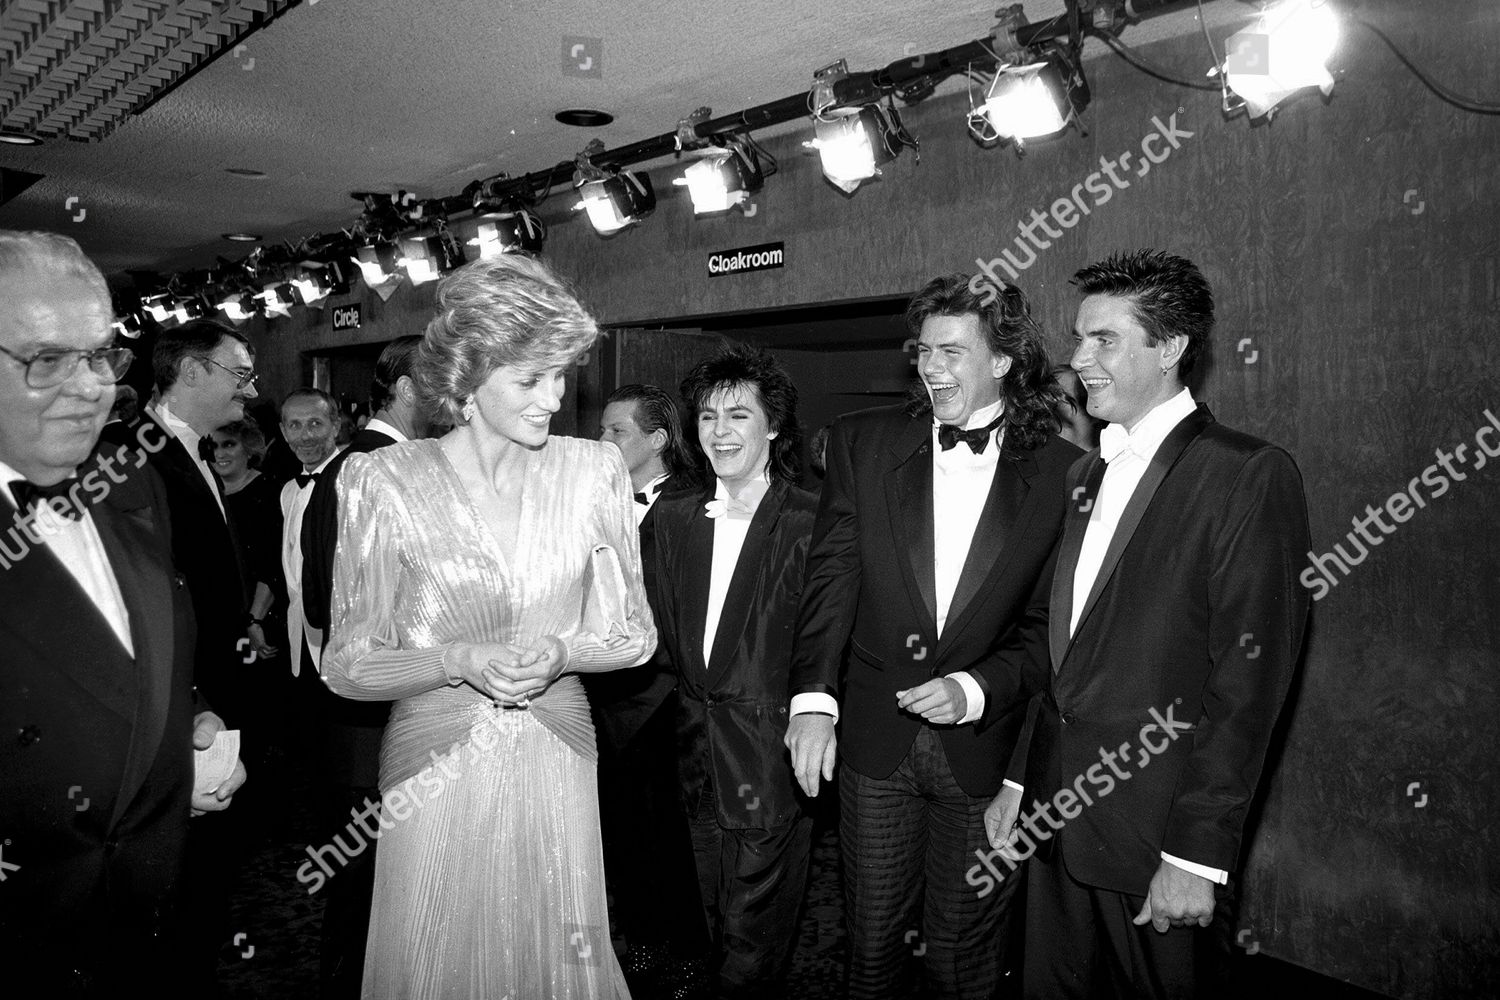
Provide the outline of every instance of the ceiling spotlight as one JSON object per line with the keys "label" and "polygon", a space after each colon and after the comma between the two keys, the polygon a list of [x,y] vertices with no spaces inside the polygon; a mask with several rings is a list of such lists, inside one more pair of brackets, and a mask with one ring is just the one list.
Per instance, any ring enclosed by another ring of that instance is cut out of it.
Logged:
{"label": "ceiling spotlight", "polygon": [[290,309],[299,304],[297,291],[291,282],[281,282],[268,285],[259,293],[255,294],[253,298],[263,303],[268,317],[286,317],[290,315]]}
{"label": "ceiling spotlight", "polygon": [[1021,152],[1027,140],[1052,136],[1064,130],[1088,104],[1091,94],[1080,68],[1061,50],[1056,50],[1039,61],[1018,65],[1002,66],[996,73],[984,102],[969,113],[969,130],[980,142],[1013,141]]}
{"label": "ceiling spotlight", "polygon": [[169,315],[175,317],[179,323],[186,323],[192,320],[206,318],[210,315],[209,307],[201,295],[195,295],[177,299]]}
{"label": "ceiling spotlight", "polygon": [[909,145],[915,148],[917,144],[905,130],[894,107],[889,109],[890,120],[877,106],[867,106],[854,113],[832,118],[815,118],[815,139],[804,144],[818,151],[824,175],[835,186],[851,195],[862,182],[879,175],[879,165],[894,160],[902,146]]}
{"label": "ceiling spotlight", "polygon": [[604,111],[593,109],[566,109],[556,113],[554,117],[559,123],[576,127],[593,128],[602,127],[614,122],[614,116]]}
{"label": "ceiling spotlight", "polygon": [[170,292],[163,291],[149,296],[143,300],[142,307],[145,313],[149,315],[158,323],[164,323],[172,314],[174,298]]}
{"label": "ceiling spotlight", "polygon": [[232,232],[221,234],[222,238],[228,241],[234,242],[251,243],[260,241],[262,239],[261,235],[245,232]]}
{"label": "ceiling spotlight", "polygon": [[343,294],[348,292],[349,286],[342,266],[336,261],[330,261],[324,264],[309,264],[302,269],[298,276],[291,280],[291,284],[295,287],[303,302],[308,305],[313,305],[333,294]]}
{"label": "ceiling spotlight", "polygon": [[0,131],[0,143],[22,146],[33,146],[40,145],[42,140],[38,137],[29,133],[25,133],[9,131]]}
{"label": "ceiling spotlight", "polygon": [[260,308],[256,302],[256,297],[247,291],[229,295],[218,303],[216,308],[225,314],[226,318],[237,324],[243,323],[259,312]]}
{"label": "ceiling spotlight", "polygon": [[[1269,113],[1288,96],[1304,88],[1317,87],[1326,98],[1335,84],[1326,66],[1339,37],[1338,21],[1326,0],[1286,0],[1266,10],[1252,26],[1228,38],[1223,69],[1226,85],[1242,100],[1252,119]],[[1238,107],[1231,107],[1226,94],[1225,112],[1237,111]]]}
{"label": "ceiling spotlight", "polygon": [[112,329],[117,336],[129,339],[137,339],[142,335],[144,322],[143,314],[139,311],[132,311],[115,319],[112,323]]}
{"label": "ceiling spotlight", "polygon": [[687,186],[693,203],[695,214],[707,214],[726,211],[747,201],[751,193],[760,189],[764,183],[764,174],[752,148],[740,141],[729,139],[725,148],[713,151],[687,168],[683,177],[674,180],[674,184]]}
{"label": "ceiling spotlight", "polygon": [[399,250],[394,242],[380,241],[374,243],[358,247],[352,260],[359,267],[364,282],[371,287],[384,284],[398,279],[400,275],[398,267]]}
{"label": "ceiling spotlight", "polygon": [[656,199],[649,175],[627,171],[598,179],[582,181],[578,186],[582,200],[573,208],[586,210],[591,223],[599,235],[611,235],[649,215],[655,209]]}
{"label": "ceiling spotlight", "polygon": [[469,241],[469,245],[478,247],[479,259],[491,259],[507,252],[540,253],[546,234],[545,225],[539,217],[526,209],[518,209],[507,215],[494,214],[478,225],[476,237]]}
{"label": "ceiling spotlight", "polygon": [[433,281],[463,265],[464,261],[462,251],[455,240],[445,234],[417,238],[406,238],[401,241],[402,256],[396,263],[404,269],[412,285],[419,285]]}

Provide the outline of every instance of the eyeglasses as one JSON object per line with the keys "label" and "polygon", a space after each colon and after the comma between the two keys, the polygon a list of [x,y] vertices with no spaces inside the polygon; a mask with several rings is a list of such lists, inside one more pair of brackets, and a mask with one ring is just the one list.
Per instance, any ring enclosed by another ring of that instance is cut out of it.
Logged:
{"label": "eyeglasses", "polygon": [[106,384],[114,384],[125,374],[134,358],[133,351],[123,347],[109,347],[85,351],[75,350],[43,349],[28,359],[1,346],[0,352],[24,366],[26,384],[32,389],[43,389],[58,386],[69,380],[77,368],[77,362],[82,359],[99,381]]}
{"label": "eyeglasses", "polygon": [[199,356],[198,360],[214,365],[235,377],[237,381],[237,389],[242,389],[257,382],[260,376],[255,372],[245,373],[234,370],[210,358]]}

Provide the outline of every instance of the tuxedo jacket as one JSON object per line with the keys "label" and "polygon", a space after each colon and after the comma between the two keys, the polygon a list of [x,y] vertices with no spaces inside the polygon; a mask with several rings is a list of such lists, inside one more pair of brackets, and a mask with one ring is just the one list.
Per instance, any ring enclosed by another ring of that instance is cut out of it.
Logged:
{"label": "tuxedo jacket", "polygon": [[713,554],[714,521],[706,516],[705,504],[715,496],[712,488],[658,499],[654,509],[658,636],[677,672],[679,697],[678,743],[681,787],[689,816],[697,811],[710,771],[720,825],[732,829],[769,829],[795,820],[802,808],[784,738],[788,719],[788,675],[806,557],[816,509],[816,499],[806,491],[780,482],[771,484],[752,520],[727,591],[712,650],[703,649]]}
{"label": "tuxedo jacket", "polygon": [[975,723],[936,727],[957,784],[970,796],[992,796],[999,790],[1025,720],[1027,701],[1044,686],[1047,667],[1047,597],[1064,508],[1063,478],[1079,450],[1054,434],[1034,450],[1004,446],[951,602],[941,640],[936,635],[932,419],[892,406],[851,413],[834,422],[827,447],[827,470],[811,545],[790,692],[824,692],[840,702],[841,759],[860,774],[885,779],[900,765],[926,721],[897,707],[897,692],[957,671],[969,671],[986,695],[984,713]]}
{"label": "tuxedo jacket", "polygon": [[[642,727],[667,700],[677,685],[676,672],[660,638],[658,648],[650,661],[636,668],[580,675],[587,691],[602,753],[619,752],[629,744]],[[639,526],[642,572],[648,603],[654,615],[659,617],[655,562],[657,511],[668,495],[682,492],[685,480],[678,475],[664,481],[654,502]]]}
{"label": "tuxedo jacket", "polygon": [[[1311,599],[1296,579],[1310,544],[1299,469],[1284,450],[1224,427],[1201,404],[1166,437],[1124,511],[1071,639],[1068,633],[1078,555],[1105,466],[1096,449],[1079,460],[1068,475],[1070,503],[1051,599],[1050,689],[1043,700],[1028,763],[1027,792],[1034,800],[1051,801],[1066,786],[1092,800],[1056,834],[1069,873],[1084,885],[1144,896],[1163,854],[1233,873],[1239,864],[1242,832],[1275,724],[1300,654]],[[1116,773],[1100,755],[1116,753]]]}
{"label": "tuxedo jacket", "polygon": [[[166,490],[171,526],[174,564],[186,579],[197,625],[195,683],[231,729],[243,724],[242,709],[247,700],[244,646],[239,641],[245,636],[249,602],[240,565],[240,551],[235,529],[199,470],[196,460],[177,437],[143,413],[133,424],[114,423],[105,429],[103,437],[111,446],[123,446],[145,455],[144,461],[159,474]],[[222,499],[222,487],[216,473],[213,479]]]}
{"label": "tuxedo jacket", "polygon": [[338,499],[336,485],[339,472],[349,455],[370,452],[395,443],[395,439],[378,431],[361,429],[352,439],[348,447],[334,456],[324,468],[313,488],[304,516],[301,535],[301,548],[303,559],[301,586],[304,621],[308,627],[322,631],[326,647],[332,588],[333,565],[338,533],[337,521]]}
{"label": "tuxedo jacket", "polygon": [[[140,964],[168,922],[189,820],[192,767],[194,625],[185,581],[173,568],[166,496],[160,479],[147,467],[133,466],[135,453],[114,468],[126,481],[113,482],[90,462],[79,470],[95,525],[127,610],[133,657],[82,588],[46,544],[33,544],[0,575],[0,834],[0,875],[0,953],[10,985],[31,976],[46,987],[29,995],[62,996],[78,984],[57,974],[62,967],[90,970],[96,986],[129,977],[119,963]],[[2,504],[3,531],[12,528],[10,507]],[[7,539],[6,556],[13,555],[15,535]]]}

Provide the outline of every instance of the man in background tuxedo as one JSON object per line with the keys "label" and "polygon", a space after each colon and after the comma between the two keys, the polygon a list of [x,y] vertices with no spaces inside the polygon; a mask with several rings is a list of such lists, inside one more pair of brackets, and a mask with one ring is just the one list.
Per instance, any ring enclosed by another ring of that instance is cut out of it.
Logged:
{"label": "man in background tuxedo", "polygon": [[[698,891],[687,824],[679,803],[676,748],[677,678],[663,645],[650,662],[635,669],[584,675],[597,733],[600,756],[598,776],[606,871],[611,886],[617,930],[628,946],[622,965],[634,995],[646,1000],[656,996],[691,996],[693,988],[706,989],[707,930]],[[683,434],[677,402],[665,390],[653,385],[623,385],[609,396],[601,417],[600,438],[619,447],[631,476],[641,548],[644,584],[654,615],[657,604],[655,565],[656,503],[661,496],[690,487],[692,462]]]}
{"label": "man in background tuxedo", "polygon": [[781,998],[794,941],[810,856],[811,825],[781,741],[786,725],[788,669],[816,498],[795,486],[799,439],[796,390],[786,372],[765,352],[742,349],[723,353],[694,367],[681,387],[715,477],[712,487],[661,498],[654,510],[658,634],[679,676],[679,781],[691,829],[700,891],[716,950],[719,996]]}
{"label": "man in background tuxedo", "polygon": [[[337,477],[347,456],[426,436],[427,422],[411,372],[421,337],[413,335],[391,340],[378,358],[371,387],[372,418],[355,434],[348,447],[327,460],[310,492],[300,531],[302,568],[301,607],[307,628],[321,633],[323,645],[327,646],[334,557],[337,539]],[[390,703],[353,701],[324,690],[317,693],[324,711],[320,721],[322,770],[329,833],[340,831],[350,820],[351,811],[363,809],[366,801],[379,800],[378,777],[380,743]],[[373,890],[375,848],[353,856],[326,888],[319,964],[323,998],[359,997]]]}
{"label": "man in background tuxedo", "polygon": [[184,966],[169,948],[190,812],[222,811],[245,778],[243,765],[211,793],[193,795],[193,747],[208,748],[223,725],[216,715],[196,707],[192,685],[194,630],[189,596],[173,566],[166,492],[140,450],[95,449],[121,377],[132,359],[128,348],[112,348],[110,296],[104,278],[72,239],[48,233],[0,231],[0,526],[0,645],[8,652],[0,682],[0,819],[0,960],[8,988],[26,996],[96,997],[154,994],[177,983]]}
{"label": "man in background tuxedo", "polygon": [[1297,466],[1284,450],[1219,424],[1186,387],[1186,379],[1206,351],[1213,322],[1212,292],[1198,268],[1180,257],[1149,251],[1111,256],[1078,272],[1073,279],[1083,296],[1075,323],[1073,365],[1088,392],[1088,414],[1108,422],[1095,449],[1068,472],[1069,509],[1051,593],[1050,687],[1041,704],[1027,769],[1028,815],[1020,817],[1021,794],[1008,786],[989,812],[994,842],[1012,859],[1037,851],[1028,869],[1025,994],[1039,998],[1219,996],[1223,938],[1206,932],[1241,860],[1243,829],[1275,725],[1300,654],[1310,599],[1295,577],[1309,547],[1304,494]]}
{"label": "man in background tuxedo", "polygon": [[[150,466],[161,476],[168,497],[174,563],[186,582],[197,626],[194,678],[199,691],[232,728],[240,728],[255,702],[248,686],[255,682],[254,666],[241,641],[248,643],[249,603],[239,565],[239,548],[224,504],[222,483],[211,465],[214,456],[211,431],[243,416],[245,403],[257,395],[253,359],[247,341],[232,328],[211,320],[194,320],[159,333],[151,359],[157,392],[135,425],[113,424],[104,436],[111,444],[143,450]],[[214,815],[193,826],[188,846],[187,879],[191,896],[183,926],[200,988],[211,988],[220,948],[230,941],[229,890],[244,849],[244,825],[236,818]],[[263,756],[265,736],[252,728],[242,733],[242,754],[255,760]]]}
{"label": "man in background tuxedo", "polygon": [[907,326],[918,339],[917,367],[924,391],[915,405],[882,407],[844,416],[833,424],[799,622],[787,740],[801,785],[812,796],[831,777],[840,751],[841,844],[851,947],[849,997],[890,997],[906,989],[908,957],[923,955],[929,992],[940,997],[991,998],[1005,970],[1015,878],[986,894],[967,878],[977,852],[988,850],[982,815],[1005,778],[1032,696],[1045,681],[1047,588],[1063,514],[1062,476],[1079,451],[1054,433],[1060,396],[1025,296],[1014,286],[980,297],[963,274],[931,280],[907,306]]}

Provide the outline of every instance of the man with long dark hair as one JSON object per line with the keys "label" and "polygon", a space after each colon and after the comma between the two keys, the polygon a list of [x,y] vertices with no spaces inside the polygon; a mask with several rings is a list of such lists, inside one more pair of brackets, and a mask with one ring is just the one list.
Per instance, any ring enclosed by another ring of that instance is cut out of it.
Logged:
{"label": "man with long dark hair", "polygon": [[702,898],[716,947],[720,996],[781,998],[808,870],[811,828],[782,744],[793,633],[816,500],[796,486],[799,433],[796,390],[785,370],[766,352],[738,348],[698,364],[683,381],[682,394],[714,476],[706,489],[661,498],[655,507],[658,632],[678,675],[681,700],[678,729],[680,779],[690,824]]}
{"label": "man with long dark hair", "polygon": [[917,368],[923,386],[913,405],[882,407],[847,415],[834,422],[826,451],[826,475],[810,550],[792,674],[791,718],[786,737],[800,785],[811,796],[838,771],[847,912],[851,942],[849,997],[903,996],[909,957],[923,957],[929,994],[943,997],[991,998],[1006,967],[1010,904],[1019,880],[973,881],[975,853],[988,850],[982,815],[1004,779],[1032,694],[1045,683],[1047,587],[1064,511],[1063,476],[1079,451],[1055,434],[1059,398],[1039,329],[1020,290],[1011,286],[983,301],[958,273],[930,281],[910,302],[905,319],[918,344]]}

